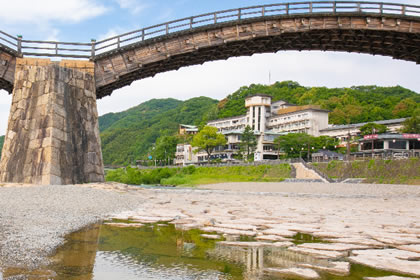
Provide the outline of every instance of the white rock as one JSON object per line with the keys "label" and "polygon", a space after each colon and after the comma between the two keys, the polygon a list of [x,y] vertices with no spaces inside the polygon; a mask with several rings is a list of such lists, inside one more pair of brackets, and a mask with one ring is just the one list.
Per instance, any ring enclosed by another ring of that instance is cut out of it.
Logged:
{"label": "white rock", "polygon": [[219,235],[203,234],[201,234],[202,237],[208,239],[219,239],[222,237]]}
{"label": "white rock", "polygon": [[266,268],[265,271],[269,273],[272,273],[277,275],[290,276],[294,276],[301,277],[307,279],[316,279],[320,278],[319,274],[315,271],[311,269],[307,268],[289,268],[285,269],[273,268]]}
{"label": "white rock", "polygon": [[315,249],[331,251],[347,251],[357,249],[362,249],[369,248],[369,246],[363,245],[351,244],[331,243],[304,243],[297,246],[303,248]]}
{"label": "white rock", "polygon": [[397,247],[397,249],[408,251],[419,253],[420,253],[420,244],[415,244],[417,245],[405,245]]}
{"label": "white rock", "polygon": [[196,223],[196,220],[192,219],[188,219],[180,218],[182,219],[178,219],[168,222],[171,224],[189,224]]}
{"label": "white rock", "polygon": [[323,240],[337,243],[354,244],[362,245],[366,245],[374,247],[382,247],[386,246],[382,243],[370,238],[339,238],[331,239],[332,238]]}
{"label": "white rock", "polygon": [[205,232],[215,232],[223,234],[236,235],[255,236],[256,234],[256,232],[250,231],[238,230],[225,228],[213,227],[204,227],[200,229]]}
{"label": "white rock", "polygon": [[197,223],[192,223],[190,224],[175,224],[175,228],[179,230],[185,231],[187,230],[200,228],[199,227],[202,225]]}
{"label": "white rock", "polygon": [[420,240],[416,235],[412,234],[406,234],[400,233],[402,234],[396,234],[388,233],[379,235],[376,233],[372,234],[371,233],[371,237],[376,240],[383,243],[393,245],[405,245],[416,244],[420,244]]}
{"label": "white rock", "polygon": [[226,246],[245,247],[268,247],[272,246],[272,243],[264,242],[250,242],[232,241],[221,241],[216,243],[219,245]]}
{"label": "white rock", "polygon": [[316,257],[322,259],[332,259],[346,256],[347,255],[346,252],[329,251],[316,249],[304,248],[292,247],[287,250],[292,251],[298,253],[315,256]]}
{"label": "white rock", "polygon": [[406,251],[395,249],[386,249],[382,250],[359,250],[353,251],[354,256],[348,258],[353,262],[369,266],[379,269],[418,276],[420,276],[420,265],[418,261],[420,258],[420,254],[418,253]]}
{"label": "white rock", "polygon": [[322,266],[313,264],[302,264],[300,265],[301,267],[310,268],[318,270],[327,272],[332,274],[341,276],[345,276],[350,274],[350,263],[346,262],[330,262],[328,264],[330,265],[326,266]]}
{"label": "white rock", "polygon": [[284,237],[292,237],[296,235],[296,232],[291,231],[282,229],[275,228],[271,228],[271,229],[264,230],[261,232],[265,235],[276,235]]}
{"label": "white rock", "polygon": [[257,240],[276,241],[288,241],[289,239],[276,235],[261,235],[254,238]]}
{"label": "white rock", "polygon": [[365,280],[418,280],[419,278],[404,277],[396,276],[386,276],[384,277],[364,277]]}
{"label": "white rock", "polygon": [[145,225],[141,223],[105,223],[105,225],[115,227],[123,228],[136,227],[141,227]]}
{"label": "white rock", "polygon": [[316,237],[325,238],[339,238],[348,237],[350,236],[346,236],[346,234],[342,232],[324,231],[317,231],[319,232],[314,232],[312,235]]}
{"label": "white rock", "polygon": [[174,217],[163,217],[145,216],[133,216],[132,219],[132,221],[134,221],[142,223],[149,223],[164,222],[168,222],[174,220]]}
{"label": "white rock", "polygon": [[218,227],[225,228],[241,230],[246,230],[255,231],[257,227],[253,225],[245,224],[217,224],[216,226]]}
{"label": "white rock", "polygon": [[296,245],[291,242],[287,241],[283,241],[281,242],[275,242],[271,244],[271,246],[276,247],[290,247]]}

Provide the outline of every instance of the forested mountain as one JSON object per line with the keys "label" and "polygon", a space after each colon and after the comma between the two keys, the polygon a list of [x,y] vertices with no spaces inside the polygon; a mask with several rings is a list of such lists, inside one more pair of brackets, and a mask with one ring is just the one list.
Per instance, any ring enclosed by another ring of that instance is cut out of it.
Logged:
{"label": "forested mountain", "polygon": [[[240,115],[246,112],[244,105],[246,96],[258,93],[264,93],[273,97],[273,101],[282,100],[298,105],[317,104],[323,108],[331,111],[329,118],[331,124],[340,124],[364,122],[387,119],[407,117],[411,116],[416,108],[420,109],[420,95],[414,92],[399,86],[391,87],[362,86],[347,88],[305,87],[293,81],[283,81],[269,86],[263,85],[252,85],[242,87],[238,90],[219,102],[213,99],[206,97],[193,98],[186,101],[181,101],[173,99],[154,99],[119,113],[110,113],[99,117],[103,156],[105,164],[125,165],[143,157],[147,154],[153,144],[159,136],[175,134],[180,123],[187,124],[204,124],[209,120]],[[5,137],[0,137],[0,148]]]}
{"label": "forested mountain", "polygon": [[241,87],[240,89],[219,102],[216,117],[221,118],[229,117],[246,113],[244,101],[247,96],[258,93],[262,93],[273,96],[273,101],[284,100],[290,103],[298,105],[315,104],[319,105],[323,108],[331,111],[329,118],[330,124],[340,124],[355,123],[406,117],[410,117],[416,108],[420,108],[420,95],[414,92],[399,86],[391,87],[363,86],[344,88],[308,87],[304,87],[293,81],[283,81],[269,86],[263,85],[253,85]]}
{"label": "forested mountain", "polygon": [[5,137],[6,136],[0,136],[0,158],[1,156],[2,148],[4,143]]}
{"label": "forested mountain", "polygon": [[173,99],[154,99],[141,104],[126,111],[118,113],[112,113],[99,117],[103,156],[105,164],[113,164],[120,165],[132,163],[137,159],[146,154],[149,149],[159,136],[164,135],[173,135],[177,131],[179,123],[194,124],[199,124],[203,117],[209,111],[214,108],[218,101],[207,97],[198,97],[185,101],[181,101]]}

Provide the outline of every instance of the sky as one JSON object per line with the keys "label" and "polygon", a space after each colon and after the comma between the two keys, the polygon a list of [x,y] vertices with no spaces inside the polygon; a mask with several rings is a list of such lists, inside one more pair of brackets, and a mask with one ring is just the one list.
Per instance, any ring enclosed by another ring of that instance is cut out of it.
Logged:
{"label": "sky", "polygon": [[[410,62],[395,60],[387,57],[348,53],[311,51],[307,52],[281,51],[273,54],[258,54],[248,57],[231,58],[224,61],[207,62],[202,65],[185,67],[175,71],[161,73],[152,78],[148,78],[135,82],[130,86],[116,90],[111,96],[98,100],[98,110],[100,115],[110,112],[119,112],[154,98],[173,98],[184,100],[199,96],[207,96],[219,100],[234,92],[242,86],[255,83],[268,84],[277,81],[292,80],[306,86],[347,87],[355,85],[368,85],[391,86],[399,85],[420,93],[420,65]],[[282,3],[287,1],[277,0],[267,0],[263,1],[251,0],[81,0],[67,0],[63,1],[51,0],[0,0],[0,30],[13,35],[22,35],[25,40],[51,40],[81,42],[88,42],[92,39],[99,40],[129,31],[185,17],[227,9],[266,4]],[[6,131],[11,99],[7,92],[0,90],[0,136]],[[415,5],[420,5],[420,0],[385,0],[382,2],[394,2]]]}

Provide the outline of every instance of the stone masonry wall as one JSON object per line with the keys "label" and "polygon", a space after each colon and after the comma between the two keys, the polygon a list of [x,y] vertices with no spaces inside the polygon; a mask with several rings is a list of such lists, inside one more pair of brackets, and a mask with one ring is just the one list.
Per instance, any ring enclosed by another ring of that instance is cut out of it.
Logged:
{"label": "stone masonry wall", "polygon": [[104,181],[104,175],[97,114],[93,62],[73,61],[52,62],[48,59],[17,58],[12,104],[0,165],[0,180],[4,182],[43,184],[69,184]]}

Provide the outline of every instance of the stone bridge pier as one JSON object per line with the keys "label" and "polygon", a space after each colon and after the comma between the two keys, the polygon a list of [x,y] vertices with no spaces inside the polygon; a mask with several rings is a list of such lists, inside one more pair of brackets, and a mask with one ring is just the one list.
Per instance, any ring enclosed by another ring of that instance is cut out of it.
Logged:
{"label": "stone bridge pier", "polygon": [[85,61],[69,61],[53,62],[47,59],[17,58],[11,108],[0,165],[0,181],[7,182],[42,184],[71,184],[104,181],[104,172],[100,141],[96,100],[96,89],[94,75],[94,63]]}

